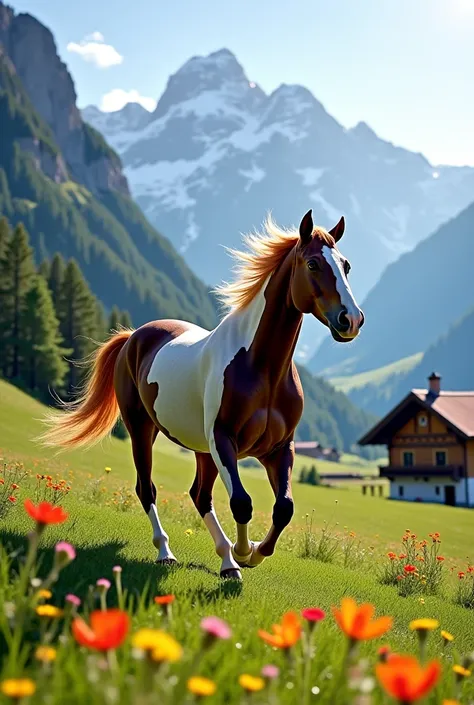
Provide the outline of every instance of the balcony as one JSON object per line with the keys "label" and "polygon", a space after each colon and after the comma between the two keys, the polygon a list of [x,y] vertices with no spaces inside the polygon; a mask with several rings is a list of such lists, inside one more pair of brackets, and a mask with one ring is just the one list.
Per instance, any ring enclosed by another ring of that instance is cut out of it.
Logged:
{"label": "balcony", "polygon": [[380,478],[404,478],[421,477],[448,478],[456,482],[465,477],[465,471],[463,466],[447,465],[443,466],[423,465],[415,465],[410,467],[398,466],[379,466]]}

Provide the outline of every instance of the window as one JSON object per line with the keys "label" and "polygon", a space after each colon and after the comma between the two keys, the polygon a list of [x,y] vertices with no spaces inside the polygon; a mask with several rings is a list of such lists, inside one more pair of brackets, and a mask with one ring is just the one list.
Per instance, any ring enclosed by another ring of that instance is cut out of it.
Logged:
{"label": "window", "polygon": [[436,451],[435,456],[435,462],[436,466],[446,466],[446,451]]}
{"label": "window", "polygon": [[413,452],[409,451],[403,453],[403,463],[404,467],[412,467],[414,464],[414,456]]}
{"label": "window", "polygon": [[404,495],[404,487],[400,485],[398,488],[398,491],[399,497],[403,497]]}
{"label": "window", "polygon": [[435,488],[435,493],[438,497],[440,494],[440,488],[441,487],[437,486]]}
{"label": "window", "polygon": [[418,417],[418,425],[423,428],[427,427],[428,423],[428,418],[427,416],[423,414]]}

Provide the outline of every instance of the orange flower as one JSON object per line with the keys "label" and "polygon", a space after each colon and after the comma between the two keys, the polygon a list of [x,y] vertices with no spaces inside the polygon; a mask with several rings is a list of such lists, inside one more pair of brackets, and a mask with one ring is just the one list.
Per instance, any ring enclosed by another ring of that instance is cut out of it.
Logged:
{"label": "orange flower", "polygon": [[40,502],[36,507],[28,498],[24,503],[25,509],[31,518],[33,518],[39,525],[56,524],[64,522],[68,516],[61,507],[54,506],[47,502]]}
{"label": "orange flower", "polygon": [[12,483],[11,488],[12,489],[14,490],[19,489],[19,485],[15,483]]}
{"label": "orange flower", "polygon": [[413,565],[409,564],[404,566],[404,572],[407,574],[411,574],[416,572],[416,567]]}
{"label": "orange flower", "polygon": [[383,689],[390,695],[405,705],[416,701],[425,696],[436,684],[441,674],[441,664],[437,661],[432,661],[423,667],[416,658],[412,656],[390,655],[386,663],[380,663],[376,665],[376,675]]}
{"label": "orange flower", "polygon": [[436,559],[437,561],[442,562],[446,559],[442,556],[437,556]]}
{"label": "orange flower", "polygon": [[272,625],[273,635],[263,630],[259,630],[258,634],[263,641],[277,648],[288,649],[295,645],[301,637],[302,629],[298,615],[294,612],[288,612],[283,615],[281,624]]}
{"label": "orange flower", "polygon": [[355,641],[376,638],[387,632],[392,626],[393,620],[391,617],[385,616],[374,620],[372,619],[375,609],[373,605],[369,604],[363,604],[358,606],[354,599],[346,597],[342,599],[340,609],[333,607],[333,614],[338,625],[345,634],[351,639]]}
{"label": "orange flower", "polygon": [[118,609],[110,609],[103,611],[93,611],[90,617],[90,626],[80,618],[75,618],[72,623],[72,632],[74,637],[79,644],[83,646],[101,651],[105,651],[119,647],[125,639],[129,629],[130,620],[128,614]]}
{"label": "orange flower", "polygon": [[12,496],[9,496],[8,499],[11,503],[15,503],[16,501],[16,497]]}
{"label": "orange flower", "polygon": [[168,605],[174,602],[175,600],[175,596],[171,594],[167,595],[159,596],[154,597],[154,602],[159,605]]}

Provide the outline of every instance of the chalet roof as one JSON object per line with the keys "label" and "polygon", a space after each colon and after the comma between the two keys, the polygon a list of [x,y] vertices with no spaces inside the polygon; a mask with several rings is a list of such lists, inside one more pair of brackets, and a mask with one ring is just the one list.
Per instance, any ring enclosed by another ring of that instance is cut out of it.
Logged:
{"label": "chalet roof", "polygon": [[320,443],[316,441],[296,441],[295,444],[295,448],[302,449],[313,449],[318,448],[320,447]]}
{"label": "chalet roof", "polygon": [[376,445],[389,443],[392,436],[422,408],[434,412],[457,435],[463,439],[474,438],[474,391],[441,391],[437,395],[425,389],[413,389],[400,403],[358,441],[359,445]]}

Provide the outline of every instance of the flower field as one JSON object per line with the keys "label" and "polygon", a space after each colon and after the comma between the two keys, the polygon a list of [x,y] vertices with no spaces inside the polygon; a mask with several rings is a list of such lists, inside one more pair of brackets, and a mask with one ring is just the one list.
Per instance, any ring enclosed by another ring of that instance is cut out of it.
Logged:
{"label": "flower field", "polygon": [[[192,478],[192,458],[165,444],[158,446],[155,482],[159,488],[159,511],[180,564],[176,567],[156,566],[149,522],[133,496],[134,476],[127,442],[114,441],[92,451],[53,458],[38,453],[29,440],[36,430],[28,420],[39,416],[39,409],[27,408],[18,392],[7,413],[0,403],[1,451],[3,462],[0,487],[0,696],[1,702],[58,703],[208,703],[366,705],[416,702],[433,704],[474,703],[474,612],[469,601],[474,581],[472,543],[474,524],[471,512],[450,508],[396,504],[350,491],[295,487],[296,515],[276,554],[256,569],[243,571],[243,583],[219,580],[219,560],[186,492]],[[251,537],[258,539],[268,525],[271,494],[258,470],[242,472],[257,509]],[[230,536],[234,533],[223,491],[218,492],[217,510]]]}

